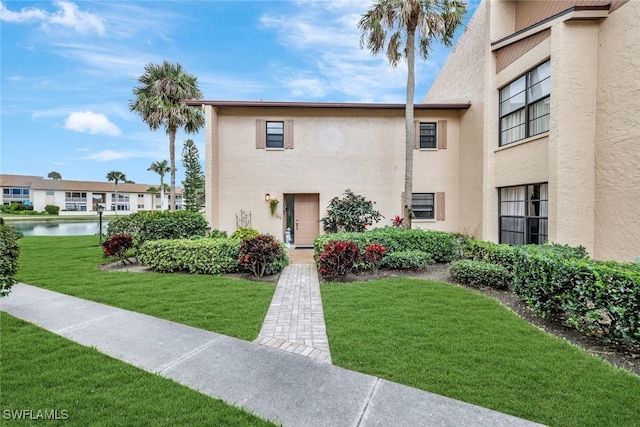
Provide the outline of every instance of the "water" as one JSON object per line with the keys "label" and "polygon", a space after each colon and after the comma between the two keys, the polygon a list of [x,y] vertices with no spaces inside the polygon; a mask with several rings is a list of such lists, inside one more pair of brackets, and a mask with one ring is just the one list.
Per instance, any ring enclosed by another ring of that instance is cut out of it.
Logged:
{"label": "water", "polygon": [[[99,231],[98,220],[94,221],[46,221],[41,222],[37,221],[24,221],[26,222],[7,221],[5,224],[21,232],[26,236],[67,236],[90,235],[97,235]],[[103,234],[109,221],[103,221]]]}

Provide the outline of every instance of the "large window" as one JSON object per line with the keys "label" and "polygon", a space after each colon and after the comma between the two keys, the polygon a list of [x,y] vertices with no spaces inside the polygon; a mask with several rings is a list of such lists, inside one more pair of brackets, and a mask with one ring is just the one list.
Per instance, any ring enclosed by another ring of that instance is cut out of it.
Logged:
{"label": "large window", "polygon": [[499,188],[499,211],[500,243],[516,245],[529,244],[541,244],[547,241],[548,235],[548,183],[543,183]]}
{"label": "large window", "polygon": [[266,148],[284,148],[284,122],[280,121],[266,121]]}
{"label": "large window", "polygon": [[550,61],[548,60],[510,83],[499,91],[500,111],[500,147],[541,133],[549,131],[550,99]]}
{"label": "large window", "polygon": [[22,203],[29,200],[30,191],[29,188],[19,188],[16,187],[12,188],[3,188],[3,204],[7,205],[15,202],[18,203]]}
{"label": "large window", "polygon": [[412,193],[412,211],[416,219],[434,219],[434,193]]}
{"label": "large window", "polygon": [[419,149],[433,149],[437,148],[436,127],[436,123],[425,123],[421,122],[419,126]]}

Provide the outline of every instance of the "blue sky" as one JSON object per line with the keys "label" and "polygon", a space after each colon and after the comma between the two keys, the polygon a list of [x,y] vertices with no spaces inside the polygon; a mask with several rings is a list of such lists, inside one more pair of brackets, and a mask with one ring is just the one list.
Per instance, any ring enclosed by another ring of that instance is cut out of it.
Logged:
{"label": "blue sky", "polygon": [[[152,132],[138,116],[127,109],[134,88],[147,63],[180,62],[186,71],[196,76],[205,100],[313,101],[318,102],[405,102],[406,66],[390,67],[383,55],[374,56],[359,46],[358,20],[372,3],[364,0],[196,1],[0,1],[1,94],[0,173],[45,176],[51,171],[58,171],[64,179],[102,181],[110,170],[119,170],[136,183],[157,184],[158,175],[146,170],[153,161],[169,159],[168,137],[163,130]],[[419,60],[416,69],[416,103],[421,101],[450,51],[437,46],[427,61]],[[180,158],[183,142],[189,138],[194,139],[204,159],[204,131],[194,135],[179,133],[176,140],[177,184],[184,178]],[[479,0],[471,0],[467,21]]]}

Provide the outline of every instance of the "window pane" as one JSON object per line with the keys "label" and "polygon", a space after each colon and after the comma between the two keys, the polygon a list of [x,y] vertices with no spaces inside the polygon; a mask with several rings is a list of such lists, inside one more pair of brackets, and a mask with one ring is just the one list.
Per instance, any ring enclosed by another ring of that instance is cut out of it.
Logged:
{"label": "window pane", "polygon": [[416,219],[434,219],[434,193],[412,193],[412,210],[414,215]]}
{"label": "window pane", "polygon": [[420,133],[419,138],[420,144],[420,148],[436,148],[436,123],[420,123]]}
{"label": "window pane", "polygon": [[551,74],[550,61],[546,61],[545,63],[541,64],[533,70],[529,72],[529,87],[544,80],[550,78]]}
{"label": "window pane", "polygon": [[508,144],[525,138],[526,136],[525,129],[526,131],[525,120],[525,110],[521,109],[501,119],[501,127],[500,146]]}
{"label": "window pane", "polygon": [[525,92],[524,90],[512,97],[502,100],[500,104],[500,116],[504,116],[514,111],[524,107],[526,102]]}
{"label": "window pane", "polygon": [[529,106],[529,135],[532,136],[549,131],[550,107],[550,96],[540,100]]}
{"label": "window pane", "polygon": [[266,122],[266,148],[284,148],[284,122]]}

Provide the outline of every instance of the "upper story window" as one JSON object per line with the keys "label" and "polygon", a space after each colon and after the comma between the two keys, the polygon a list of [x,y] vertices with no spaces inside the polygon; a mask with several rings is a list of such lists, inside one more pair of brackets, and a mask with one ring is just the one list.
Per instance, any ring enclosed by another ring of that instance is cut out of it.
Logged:
{"label": "upper story window", "polygon": [[499,91],[500,111],[500,141],[498,145],[502,146],[542,133],[549,131],[550,101],[550,70],[550,61],[548,60],[510,83]]}
{"label": "upper story window", "polygon": [[289,149],[293,149],[293,120],[268,121],[263,119],[256,119],[256,149],[272,149],[276,150]]}
{"label": "upper story window", "polygon": [[419,149],[433,149],[437,148],[437,142],[436,133],[437,123],[425,123],[421,122],[419,126]]}
{"label": "upper story window", "polygon": [[280,121],[266,121],[266,148],[284,148],[284,122]]}

